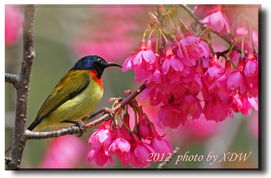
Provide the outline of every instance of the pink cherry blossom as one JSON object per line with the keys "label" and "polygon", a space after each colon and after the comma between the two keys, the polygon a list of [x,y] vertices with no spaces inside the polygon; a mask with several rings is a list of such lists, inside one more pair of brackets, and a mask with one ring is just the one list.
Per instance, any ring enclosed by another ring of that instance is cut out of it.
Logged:
{"label": "pink cherry blossom", "polygon": [[171,147],[168,141],[162,138],[159,138],[158,137],[154,138],[151,142],[151,146],[157,154],[158,153],[163,154],[163,153],[168,154],[166,153],[171,153],[172,151]]}
{"label": "pink cherry blossom", "polygon": [[249,78],[252,77],[257,76],[258,68],[258,63],[256,59],[257,58],[251,58],[253,59],[249,59],[246,63],[245,65],[244,72],[245,76]]}
{"label": "pink cherry blossom", "polygon": [[244,94],[246,91],[246,82],[245,77],[243,73],[239,71],[233,71],[233,72],[229,74],[227,81],[227,85],[228,89],[234,91],[238,90],[240,93]]}
{"label": "pink cherry blossom", "polygon": [[123,65],[123,71],[126,71],[130,69],[138,67],[145,64],[154,64],[156,57],[154,53],[151,48],[151,43],[150,41],[146,44],[147,43],[142,43],[139,49],[139,51],[132,56],[128,57],[125,61]]}
{"label": "pink cherry blossom", "polygon": [[236,65],[237,65],[240,57],[240,53],[238,51],[234,50],[231,52],[231,57],[230,57],[232,62]]}
{"label": "pink cherry blossom", "polygon": [[165,75],[166,74],[168,73],[170,68],[176,71],[182,71],[183,67],[183,64],[179,61],[181,60],[173,57],[169,57],[171,58],[167,58],[164,62],[162,66],[162,69]]}
{"label": "pink cherry blossom", "polygon": [[130,158],[130,149],[131,147],[129,142],[125,139],[121,137],[117,138],[116,138],[109,147],[108,149],[110,154],[114,154],[115,153],[117,157],[122,163],[124,166],[128,166]]}
{"label": "pink cherry blossom", "polygon": [[[119,130],[121,137],[124,138],[129,141],[132,139],[130,132],[129,132],[123,123],[122,124],[122,125]],[[130,119],[130,115],[127,113],[125,113],[123,117],[123,122],[130,128],[134,128],[134,123],[131,123],[130,120],[132,120],[133,122],[134,118]]]}
{"label": "pink cherry blossom", "polygon": [[207,70],[205,74],[206,77],[208,77],[208,80],[211,82],[221,77],[224,73],[225,72],[223,68],[218,61],[217,57],[216,55],[212,57],[212,63]]}
{"label": "pink cherry blossom", "polygon": [[179,105],[172,104],[168,104],[160,107],[160,109],[158,113],[158,125],[162,128],[168,127],[172,128],[176,128],[179,127],[180,124],[185,122],[184,118],[182,116],[181,106]]}
{"label": "pink cherry blossom", "polygon": [[111,122],[105,122],[104,125],[100,126],[100,128],[95,131],[91,136],[88,141],[91,144],[99,144],[97,145],[105,144],[109,144],[111,142],[112,136],[112,131],[110,130],[110,126]]}
{"label": "pink cherry blossom", "polygon": [[151,130],[149,122],[145,116],[144,114],[140,114],[139,112],[139,116],[138,129],[140,137],[146,139],[151,139],[153,136],[151,132]]}
{"label": "pink cherry blossom", "polygon": [[180,40],[178,44],[178,52],[177,50],[178,57],[182,59],[182,61],[185,65],[192,66],[196,64],[196,61],[203,57],[209,57],[210,53],[209,52],[208,45],[206,45],[206,43],[202,41],[198,38],[194,36],[187,36]]}
{"label": "pink cherry blossom", "polygon": [[255,111],[258,111],[258,97],[247,97],[248,101]]}
{"label": "pink cherry blossom", "polygon": [[144,90],[142,94],[142,98],[147,99],[145,98],[150,98],[150,103],[153,105],[157,105],[163,101],[164,100],[168,100],[168,97],[163,94],[161,89],[159,89],[161,88],[156,86],[158,85],[153,85],[154,84],[150,85],[146,85],[148,86],[147,89]]}
{"label": "pink cherry blossom", "polygon": [[151,46],[151,41],[146,42],[148,43],[142,43],[139,49],[139,51],[132,56],[130,56],[124,61],[123,66],[123,71],[126,71],[132,69],[135,71],[135,79],[137,82],[141,82],[142,81],[156,79],[157,71],[156,69],[150,66],[153,66],[156,60],[156,56],[154,52],[152,51]]}
{"label": "pink cherry blossom", "polygon": [[224,101],[228,101],[230,98],[230,92],[227,88],[227,81],[228,77],[225,70],[218,61],[216,56],[214,56],[212,60],[212,63],[205,73],[202,78],[204,86],[202,89],[202,93],[204,97],[206,100],[210,100],[214,98],[215,97],[219,97],[220,100]]}
{"label": "pink cherry blossom", "polygon": [[195,5],[194,12],[196,15],[202,18],[206,17],[210,11],[217,7],[217,5],[209,5],[205,4],[207,5]]}
{"label": "pink cherry blossom", "polygon": [[175,71],[179,71],[179,72],[183,70],[184,67],[183,64],[179,58],[174,55],[171,48],[169,47],[166,52],[166,56],[164,60],[162,61],[164,61],[161,67],[163,72],[163,74],[167,74],[169,71],[171,69]]}
{"label": "pink cherry blossom", "polygon": [[[157,131],[154,124],[149,120],[148,120],[147,115],[142,115],[146,117],[141,117],[139,123],[138,128],[139,126],[139,135],[144,139],[149,139],[150,143],[150,147],[156,152],[161,154],[165,153],[165,154],[173,152],[172,151],[171,146],[167,140],[163,138],[165,135],[164,136],[160,136]],[[142,129],[140,129],[140,123],[143,124],[144,124],[144,130]],[[143,121],[147,121],[148,122],[141,122]],[[145,137],[141,136],[144,135]]]}
{"label": "pink cherry blossom", "polygon": [[219,9],[216,11],[215,11],[207,16],[203,19],[200,22],[206,26],[207,26],[211,27],[214,31],[223,33],[228,32],[230,32],[230,29],[228,20],[225,14]]}
{"label": "pink cherry blossom", "polygon": [[217,79],[213,83],[209,85],[207,93],[208,93],[206,97],[206,92],[205,88],[202,90],[204,94],[204,97],[207,99],[211,97],[212,98],[216,96],[222,101],[229,102],[227,101],[231,100],[232,93],[231,92],[227,87],[227,82],[228,76],[224,74],[225,75],[223,75]]}
{"label": "pink cherry blossom", "polygon": [[[102,167],[106,167],[109,163],[114,164],[116,163],[113,160],[113,156],[116,156],[121,162],[123,166],[142,167],[144,168],[150,165],[151,161],[148,161],[150,153],[155,153],[155,149],[165,150],[167,153],[171,153],[171,148],[168,142],[159,135],[158,134],[155,127],[151,122],[146,114],[143,110],[142,106],[135,101],[135,106],[133,107],[138,107],[138,110],[139,120],[133,124],[136,126],[131,126],[130,122],[129,124],[130,117],[128,112],[124,114],[124,118],[122,121],[122,125],[113,125],[114,123],[110,121],[107,121],[96,130],[89,139],[90,149],[88,155],[88,161],[90,162],[95,161],[97,166]],[[146,127],[148,128],[141,128]]]}
{"label": "pink cherry blossom", "polygon": [[[246,50],[250,50],[251,46],[252,48],[250,41],[250,37],[248,36],[249,34],[248,27],[244,26],[238,26],[236,29],[236,31],[234,37],[235,38],[237,39],[240,38],[238,39],[242,38],[243,40],[242,42],[240,39],[238,43],[237,41],[237,45],[241,47],[243,46],[241,45],[244,45],[243,49],[244,48]],[[243,42],[244,44],[242,44]]]}
{"label": "pink cherry blossom", "polygon": [[186,95],[181,99],[182,101],[181,106],[183,114],[182,113],[182,117],[186,120],[184,121],[190,120],[197,119],[200,115],[202,112],[202,107],[200,103],[200,100],[196,97],[192,95]]}
{"label": "pink cherry blossom", "polygon": [[248,95],[255,96],[259,95],[258,94],[258,59],[255,54],[249,53],[246,59],[246,63],[244,69],[244,74],[246,78],[247,88],[248,86]]}
{"label": "pink cherry blossom", "polygon": [[[230,106],[231,108],[231,103],[229,102],[225,102],[216,97],[212,99],[205,102],[205,104],[203,112],[205,116],[206,120],[213,120],[219,122],[217,121],[222,121],[226,119],[227,117],[231,117],[233,116]],[[215,110],[215,115],[214,113]]]}
{"label": "pink cherry blossom", "polygon": [[94,132],[91,136],[88,141],[91,146],[90,149],[88,156],[88,161],[90,162],[95,159],[97,165],[100,166],[108,166],[106,165],[110,162],[114,163],[112,160],[111,155],[109,155],[109,153],[108,149],[112,142],[113,132],[110,128],[111,122],[109,121],[107,121]]}
{"label": "pink cherry blossom", "polygon": [[249,100],[247,97],[243,97],[238,94],[237,94],[233,96],[233,105],[232,107],[235,112],[240,112],[245,115],[250,115],[253,108],[253,104],[256,104],[252,102],[254,101],[253,100]]}
{"label": "pink cherry blossom", "polygon": [[131,158],[130,163],[133,168],[137,168],[142,167],[144,168],[149,167],[150,163],[148,160],[149,160],[150,153],[155,153],[155,152],[148,144],[142,143],[137,143],[134,147],[134,148],[131,153]]}
{"label": "pink cherry blossom", "polygon": [[110,161],[113,165],[114,163],[114,161],[113,161],[111,156],[109,155],[107,149],[106,151],[104,147],[97,148],[99,147],[93,146],[90,150],[88,154],[88,161],[90,162],[94,160],[96,161],[97,166],[103,167],[107,166]]}

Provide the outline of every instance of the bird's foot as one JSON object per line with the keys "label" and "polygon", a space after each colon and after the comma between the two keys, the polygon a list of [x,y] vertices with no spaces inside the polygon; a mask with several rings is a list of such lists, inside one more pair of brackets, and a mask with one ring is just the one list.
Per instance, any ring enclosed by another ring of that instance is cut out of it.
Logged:
{"label": "bird's foot", "polygon": [[62,122],[68,123],[72,123],[76,125],[77,127],[78,125],[79,130],[80,130],[78,134],[77,133],[77,137],[81,137],[82,136],[85,131],[86,133],[85,123],[82,121],[75,121],[65,120]]}
{"label": "bird's foot", "polygon": [[78,136],[76,137],[81,137],[82,136],[85,131],[86,133],[86,129],[85,124],[83,121],[79,121],[75,124],[79,127],[80,133],[76,135]]}
{"label": "bird's foot", "polygon": [[115,114],[113,110],[109,108],[105,107],[106,108],[102,109],[104,114],[109,114],[109,117],[112,118],[113,118]]}

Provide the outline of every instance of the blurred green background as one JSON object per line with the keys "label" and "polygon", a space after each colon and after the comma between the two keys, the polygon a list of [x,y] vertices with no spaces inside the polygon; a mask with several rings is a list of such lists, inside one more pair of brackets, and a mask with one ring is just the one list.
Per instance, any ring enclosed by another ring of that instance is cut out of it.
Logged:
{"label": "blurred green background", "polygon": [[[74,42],[78,39],[83,38],[81,34],[82,28],[88,36],[86,38],[98,38],[93,29],[100,25],[104,25],[102,21],[93,23],[93,19],[98,18],[100,14],[95,11],[95,6],[80,6],[62,5],[56,6],[46,5],[37,5],[36,9],[34,42],[36,54],[35,60],[33,64],[30,85],[27,116],[27,126],[33,121],[39,108],[59,79],[72,67],[74,63],[81,56],[77,56],[74,51]],[[207,155],[210,151],[221,152],[252,152],[252,159],[245,163],[235,162],[229,162],[214,166],[203,163],[195,162],[185,162],[175,165],[173,161],[166,165],[167,168],[189,168],[220,167],[232,168],[245,167],[251,168],[258,167],[258,139],[251,136],[249,129],[249,118],[238,115],[233,119],[228,119],[222,123],[223,129],[220,133],[209,138],[199,139],[193,137],[192,141],[190,137],[182,138],[182,132],[176,135],[173,131],[167,129],[168,137],[173,136],[172,147],[179,146],[182,154],[189,150],[191,154],[195,153]],[[105,89],[104,97],[99,107],[100,109],[111,104],[106,100],[110,97],[114,97],[123,96],[123,91],[127,89],[133,89],[139,85],[135,83],[133,77],[133,72],[129,71],[124,74],[120,71],[110,69],[104,73],[103,78]],[[39,166],[43,158],[50,139],[43,140],[28,140],[26,146],[22,160],[22,168],[35,168]],[[11,145],[12,129],[14,122],[15,111],[14,113],[16,96],[15,89],[9,84],[5,84],[5,109],[6,113],[5,122],[6,127],[5,132],[5,144],[7,149]],[[22,39],[15,46],[9,47],[6,46],[5,52],[6,62],[6,72],[18,74],[22,56]],[[136,19],[140,27],[145,27],[148,22],[147,12],[154,8],[151,6],[144,6],[148,10],[143,11],[141,15],[146,18]],[[131,41],[135,48],[139,43],[145,28],[141,28],[137,32],[132,34],[135,40]],[[84,160],[75,167],[80,168],[88,168],[91,166]],[[117,62],[121,64],[130,51],[125,51]],[[84,134],[82,139],[86,142],[91,132],[90,130],[89,134]],[[152,164],[151,168],[156,168],[158,163]],[[119,162],[114,167],[122,167]],[[107,26],[99,28],[106,31]],[[184,13],[184,19],[188,14]]]}

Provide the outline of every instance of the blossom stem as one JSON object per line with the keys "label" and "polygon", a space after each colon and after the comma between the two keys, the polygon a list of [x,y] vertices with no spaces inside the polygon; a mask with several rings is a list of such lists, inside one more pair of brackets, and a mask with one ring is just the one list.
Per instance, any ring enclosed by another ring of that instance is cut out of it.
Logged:
{"label": "blossom stem", "polygon": [[209,34],[211,29],[208,27],[206,28],[200,32],[199,37],[201,37],[206,34],[207,34],[208,32]]}
{"label": "blossom stem", "polygon": [[245,40],[243,36],[242,40],[241,49],[241,57],[242,59],[245,55],[243,54],[245,54],[244,49],[244,42]]}
{"label": "blossom stem", "polygon": [[177,19],[185,29],[187,31],[189,31],[189,29],[186,25],[181,18],[177,17]]}
{"label": "blossom stem", "polygon": [[[231,45],[233,46],[230,46],[228,54],[230,55],[232,51],[234,48],[234,47],[236,44],[237,43],[243,39],[238,38],[240,39],[235,40],[233,44]],[[235,66],[234,64],[233,66]]]}
{"label": "blossom stem", "polygon": [[146,34],[149,28],[149,25],[148,25],[143,34],[142,38],[142,42],[145,42],[146,40]]}
{"label": "blossom stem", "polygon": [[156,33],[156,56],[158,53],[159,47],[159,43],[160,33]]}
{"label": "blossom stem", "polygon": [[137,126],[138,121],[137,123],[138,120],[137,116],[137,112],[136,108],[132,107],[133,111],[134,111],[134,115],[135,123],[134,130],[137,132],[138,127]]}
{"label": "blossom stem", "polygon": [[165,35],[162,31],[160,27],[159,29],[160,33],[165,41],[167,44],[168,42],[168,41]]}
{"label": "blossom stem", "polygon": [[124,126],[129,132],[130,134],[132,132],[129,127],[125,122],[121,114],[120,113],[120,118],[122,122],[122,123]]}
{"label": "blossom stem", "polygon": [[154,31],[156,31],[156,28],[153,28],[149,34],[148,39],[150,40]]}
{"label": "blossom stem", "polygon": [[169,14],[167,14],[168,20],[169,18],[170,23],[174,30],[176,28],[172,21],[172,20]]}

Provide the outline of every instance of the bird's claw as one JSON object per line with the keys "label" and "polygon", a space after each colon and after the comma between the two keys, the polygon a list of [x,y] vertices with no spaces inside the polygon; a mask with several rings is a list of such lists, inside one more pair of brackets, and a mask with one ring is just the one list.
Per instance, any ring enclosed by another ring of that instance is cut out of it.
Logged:
{"label": "bird's claw", "polygon": [[109,108],[108,109],[107,107],[103,109],[103,112],[110,115],[108,116],[111,118],[113,118],[115,114],[113,110]]}
{"label": "bird's claw", "polygon": [[77,135],[77,137],[81,137],[82,136],[85,131],[86,133],[85,123],[81,121],[77,121],[79,122],[76,122],[76,124],[78,127],[80,131]]}
{"label": "bird's claw", "polygon": [[67,123],[71,123],[76,125],[77,127],[78,125],[79,130],[79,134],[78,132],[77,136],[80,137],[82,136],[85,131],[86,133],[85,123],[82,121],[75,121],[65,120],[61,122]]}

